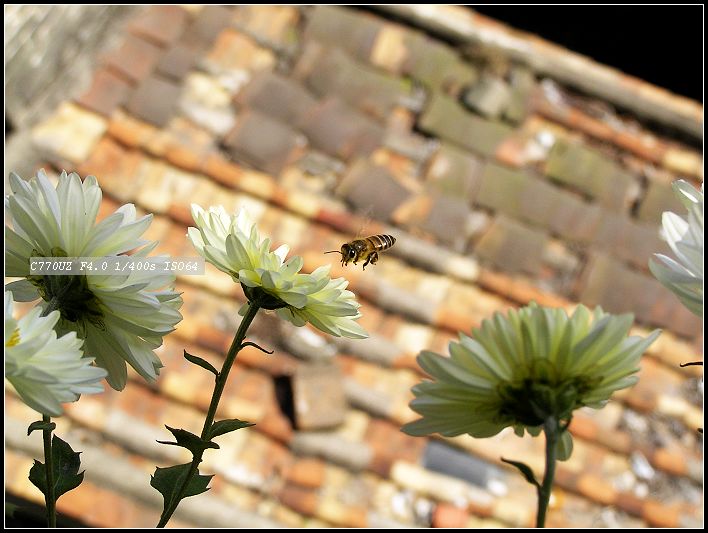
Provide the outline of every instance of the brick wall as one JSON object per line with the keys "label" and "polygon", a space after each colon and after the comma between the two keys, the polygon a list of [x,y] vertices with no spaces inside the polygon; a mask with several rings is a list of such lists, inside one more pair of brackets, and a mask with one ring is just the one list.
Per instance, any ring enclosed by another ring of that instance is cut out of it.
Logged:
{"label": "brick wall", "polygon": [[131,6],[27,5],[6,5],[4,9],[5,19],[5,118],[10,121],[12,130],[20,130],[35,123],[54,109],[59,102],[73,95],[90,81],[89,76],[99,51],[110,45],[110,36],[116,34],[111,29],[122,21],[124,16],[136,8]]}

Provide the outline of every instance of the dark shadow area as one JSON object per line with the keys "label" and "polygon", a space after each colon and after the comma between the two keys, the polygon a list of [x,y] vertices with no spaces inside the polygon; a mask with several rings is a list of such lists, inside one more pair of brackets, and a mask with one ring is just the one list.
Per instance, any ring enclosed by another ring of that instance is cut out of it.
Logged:
{"label": "dark shadow area", "polygon": [[684,6],[503,6],[483,5],[471,7],[474,11],[498,20],[518,29],[538,35],[547,40],[646,81],[697,101],[703,102],[703,9],[702,5]]}

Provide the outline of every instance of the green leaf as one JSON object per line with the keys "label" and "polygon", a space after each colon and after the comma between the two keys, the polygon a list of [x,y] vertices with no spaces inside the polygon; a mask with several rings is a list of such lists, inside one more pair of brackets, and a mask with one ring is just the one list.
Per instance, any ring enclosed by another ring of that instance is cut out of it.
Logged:
{"label": "green leaf", "polygon": [[524,463],[516,461],[509,460],[501,458],[502,461],[515,467],[519,470],[525,479],[531,484],[535,486],[540,489],[540,484],[535,478],[534,474],[532,470],[529,466]]}
{"label": "green leaf", "polygon": [[212,373],[216,376],[218,376],[218,372],[216,368],[208,362],[200,357],[190,354],[184,349],[184,357],[190,362],[207,370]]}
{"label": "green leaf", "polygon": [[34,430],[47,430],[52,431],[56,428],[56,424],[53,422],[35,421],[29,425],[27,432],[28,437]]}
{"label": "green leaf", "polygon": [[192,433],[182,429],[177,429],[165,426],[174,436],[177,442],[160,441],[156,441],[163,444],[172,445],[183,447],[191,451],[194,456],[197,456],[203,453],[203,451],[209,448],[215,449],[219,449],[219,445],[204,439]]}
{"label": "green leaf", "polygon": [[565,461],[569,459],[572,455],[573,445],[572,436],[569,431],[566,430],[560,433],[560,437],[556,444],[556,458],[560,461]]}
{"label": "green leaf", "polygon": [[15,513],[21,508],[18,505],[5,501],[5,516],[8,518],[14,518]]}
{"label": "green leaf", "polygon": [[[155,472],[151,479],[150,484],[163,495],[165,511],[169,507],[173,499],[177,497],[177,493],[189,472],[191,467],[191,462],[185,464],[177,465],[166,468],[161,468],[157,467]],[[198,495],[209,490],[208,485],[213,475],[202,475],[197,472],[188,483],[182,498]]]}
{"label": "green leaf", "polygon": [[[54,435],[52,439],[52,468],[54,480],[54,494],[56,500],[65,493],[77,487],[82,483],[84,476],[84,472],[78,473],[80,466],[80,452],[74,452],[68,443]],[[47,495],[46,474],[46,465],[36,460],[30,470],[29,477],[30,481],[46,496]]]}
{"label": "green leaf", "polygon": [[209,437],[213,439],[215,437],[247,427],[253,426],[256,424],[236,419],[228,419],[214,422],[209,431]]}

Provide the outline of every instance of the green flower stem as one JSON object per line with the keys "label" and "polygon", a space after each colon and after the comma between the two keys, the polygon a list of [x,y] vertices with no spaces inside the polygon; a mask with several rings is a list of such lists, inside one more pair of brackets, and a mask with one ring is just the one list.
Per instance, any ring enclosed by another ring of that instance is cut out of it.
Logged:
{"label": "green flower stem", "polygon": [[47,305],[40,315],[41,317],[45,317],[55,310],[59,309],[61,302],[59,297],[52,297],[47,303]]}
{"label": "green flower stem", "polygon": [[[216,378],[214,390],[201,435],[202,439],[208,440],[208,433],[214,421],[219,403],[231,369],[239,352],[243,346],[243,341],[250,325],[261,307],[261,300],[257,298],[249,302],[247,309],[228,352],[221,370]],[[157,527],[165,527],[172,515],[183,498],[189,483],[197,471],[202,459],[203,451],[194,456],[188,475],[183,481],[177,495],[163,512]]]}
{"label": "green flower stem", "polygon": [[536,527],[541,528],[545,527],[545,520],[555,474],[556,462],[556,448],[560,434],[558,421],[553,417],[549,417],[544,424],[544,431],[546,442],[546,463],[544,476],[542,484],[538,489],[538,505]]}
{"label": "green flower stem", "polygon": [[[56,528],[56,508],[55,485],[52,452],[52,429],[43,429],[43,436],[46,479],[46,489],[45,498],[47,518],[47,524],[49,528]],[[51,420],[50,416],[44,415],[42,419],[45,424],[49,424]]]}

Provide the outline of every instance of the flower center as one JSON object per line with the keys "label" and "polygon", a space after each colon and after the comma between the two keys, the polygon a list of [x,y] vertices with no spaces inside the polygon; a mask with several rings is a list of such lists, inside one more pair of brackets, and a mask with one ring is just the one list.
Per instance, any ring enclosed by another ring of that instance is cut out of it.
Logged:
{"label": "flower center", "polygon": [[503,402],[499,412],[504,416],[510,417],[518,423],[527,426],[540,426],[550,417],[560,420],[567,420],[575,409],[584,405],[583,398],[594,385],[594,381],[585,376],[575,376],[559,382],[547,377],[527,377],[519,381],[500,384],[499,392]]}
{"label": "flower center", "polygon": [[103,327],[102,314],[98,299],[88,287],[86,276],[33,276],[28,279],[36,286],[42,298],[60,312],[62,319],[72,322],[87,320],[96,325]]}
{"label": "flower center", "polygon": [[20,343],[20,333],[19,328],[16,328],[11,335],[9,339],[6,340],[5,345],[6,348],[12,347]]}

